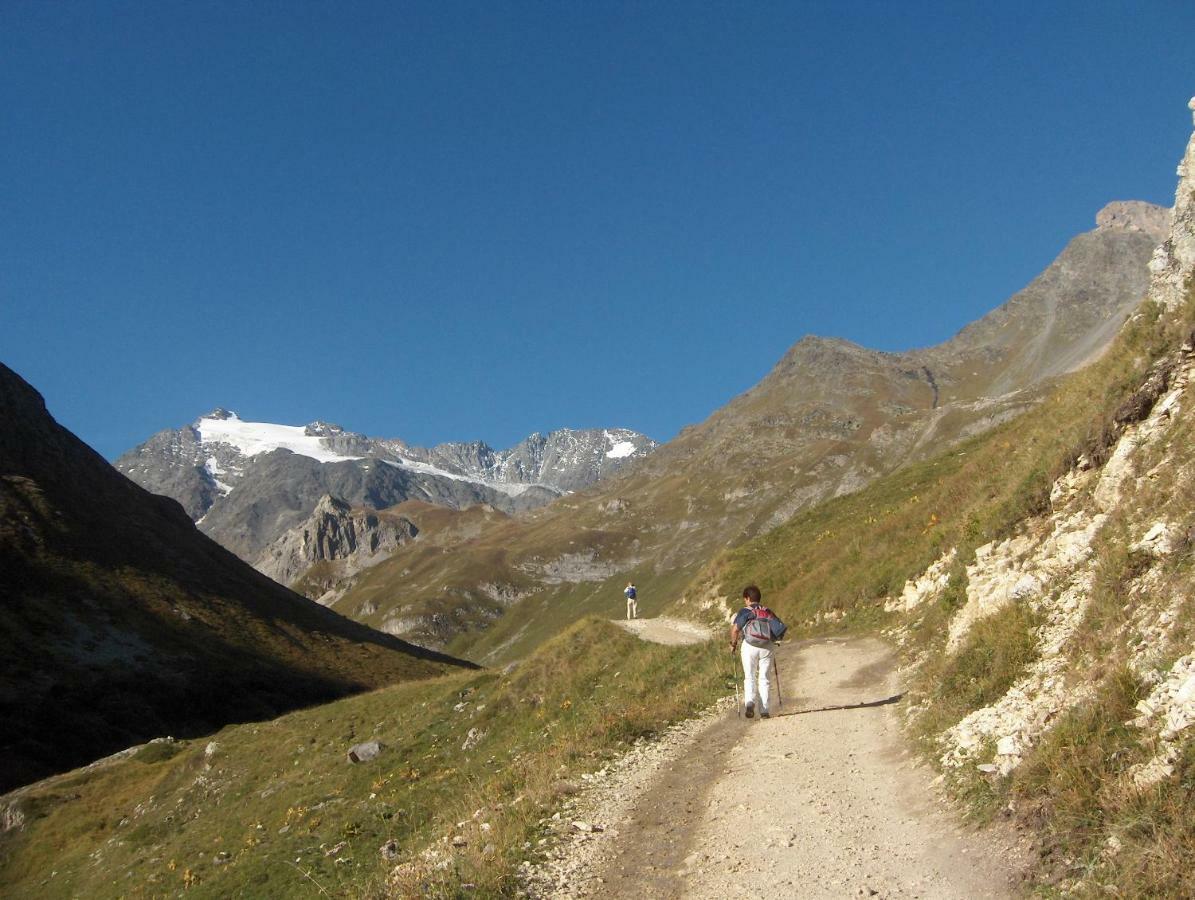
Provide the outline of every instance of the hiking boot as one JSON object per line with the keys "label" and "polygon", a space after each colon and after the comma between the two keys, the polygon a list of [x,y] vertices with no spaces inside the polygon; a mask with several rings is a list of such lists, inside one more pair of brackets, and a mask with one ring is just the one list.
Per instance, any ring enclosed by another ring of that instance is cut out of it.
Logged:
{"label": "hiking boot", "polygon": [[745,717],[749,719],[754,717],[755,709],[754,703],[748,702],[745,706]]}
{"label": "hiking boot", "polygon": [[766,719],[770,718],[770,713],[766,711],[762,711],[760,715],[761,719]]}

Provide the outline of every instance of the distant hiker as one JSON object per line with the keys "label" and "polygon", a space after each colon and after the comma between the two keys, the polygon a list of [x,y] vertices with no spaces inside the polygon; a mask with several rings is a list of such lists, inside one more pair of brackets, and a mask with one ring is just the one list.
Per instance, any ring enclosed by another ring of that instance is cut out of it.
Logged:
{"label": "distant hiker", "polygon": [[637,590],[634,582],[629,582],[624,591],[627,604],[627,618],[628,620],[637,618]]}
{"label": "distant hiker", "polygon": [[761,604],[761,592],[757,586],[749,585],[743,591],[743,598],[748,604],[735,615],[731,629],[731,651],[735,653],[742,638],[741,658],[744,671],[744,690],[745,714],[748,719],[754,717],[757,683],[761,717],[770,718],[770,694],[769,673],[772,668],[774,659],[775,641],[783,636],[786,627],[771,610]]}

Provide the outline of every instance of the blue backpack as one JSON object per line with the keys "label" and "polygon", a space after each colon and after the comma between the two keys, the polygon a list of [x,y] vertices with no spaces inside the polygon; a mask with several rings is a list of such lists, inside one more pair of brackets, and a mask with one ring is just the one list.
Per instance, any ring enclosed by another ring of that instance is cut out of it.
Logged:
{"label": "blue backpack", "polygon": [[632,600],[636,599],[637,595],[636,589],[633,587],[628,587],[625,592],[627,598]]}

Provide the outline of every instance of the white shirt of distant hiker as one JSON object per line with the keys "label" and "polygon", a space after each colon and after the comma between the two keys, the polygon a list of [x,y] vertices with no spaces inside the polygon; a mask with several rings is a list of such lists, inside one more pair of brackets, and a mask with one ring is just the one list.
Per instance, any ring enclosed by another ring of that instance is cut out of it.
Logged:
{"label": "white shirt of distant hiker", "polygon": [[624,591],[627,604],[627,612],[626,617],[628,620],[637,618],[637,590],[634,582],[629,582]]}

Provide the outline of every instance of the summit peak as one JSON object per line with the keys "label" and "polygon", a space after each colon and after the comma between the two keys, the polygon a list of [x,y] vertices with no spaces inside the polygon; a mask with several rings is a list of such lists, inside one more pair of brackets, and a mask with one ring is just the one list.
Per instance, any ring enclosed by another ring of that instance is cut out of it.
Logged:
{"label": "summit peak", "polygon": [[1097,228],[1108,230],[1114,229],[1143,232],[1156,239],[1159,243],[1164,240],[1169,230],[1171,221],[1171,209],[1143,201],[1128,200],[1110,202],[1097,213],[1096,220]]}

